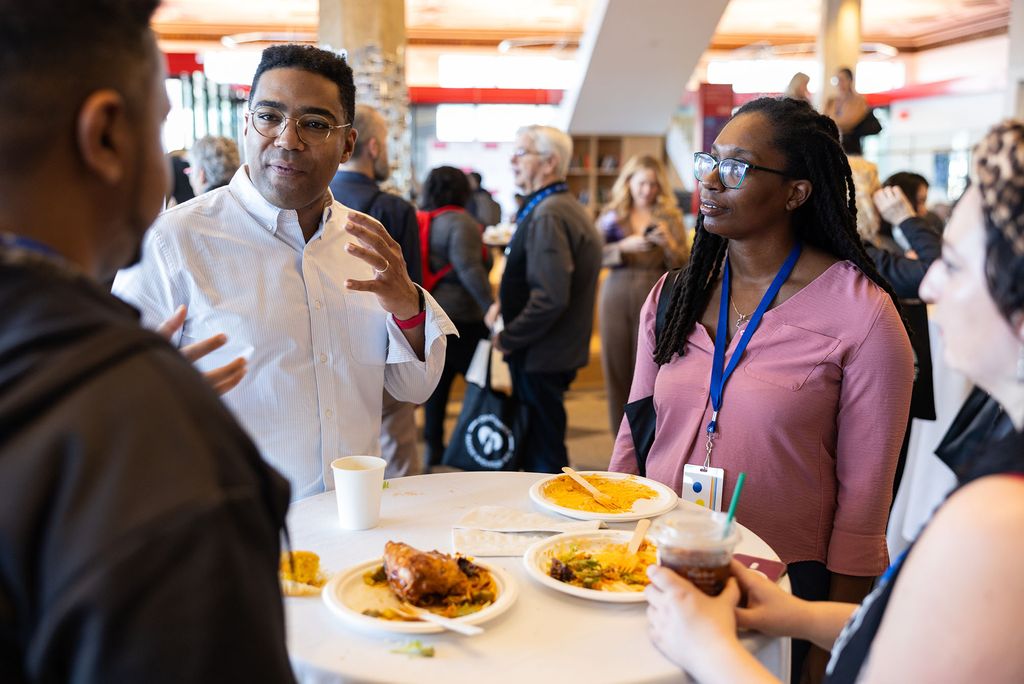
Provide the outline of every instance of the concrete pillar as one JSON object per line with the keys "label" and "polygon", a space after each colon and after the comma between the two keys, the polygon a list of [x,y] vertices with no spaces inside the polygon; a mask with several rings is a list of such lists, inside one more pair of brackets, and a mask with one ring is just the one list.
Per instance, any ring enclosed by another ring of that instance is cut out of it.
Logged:
{"label": "concrete pillar", "polygon": [[1024,118],[1024,0],[1013,0],[1011,4],[1009,32],[1009,60],[1007,72],[1008,88],[1005,109],[1005,115],[1017,118]]}
{"label": "concrete pillar", "polygon": [[326,49],[345,52],[355,77],[357,103],[370,105],[379,109],[388,122],[390,159],[392,170],[391,180],[385,185],[408,198],[412,185],[410,120],[405,73],[405,0],[319,0],[319,44]]}
{"label": "concrete pillar", "polygon": [[817,89],[819,96],[819,108],[837,91],[831,83],[831,79],[840,67],[848,67],[855,73],[860,54],[861,32],[861,0],[821,0],[821,24],[817,42],[817,52],[821,69],[822,81]]}

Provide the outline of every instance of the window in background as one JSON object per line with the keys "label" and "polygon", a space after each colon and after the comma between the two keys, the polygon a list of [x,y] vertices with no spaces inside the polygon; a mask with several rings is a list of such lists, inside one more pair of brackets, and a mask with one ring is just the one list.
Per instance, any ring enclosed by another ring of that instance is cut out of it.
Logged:
{"label": "window in background", "polygon": [[[810,75],[812,85],[817,82],[816,75],[820,74],[820,64],[815,60],[796,60],[766,59],[742,60],[713,60],[707,64],[707,83],[731,84],[736,93],[776,93],[783,92],[794,74],[801,71]],[[857,91],[863,93],[872,93],[901,88],[906,84],[905,64],[898,61],[860,61],[856,68],[855,82]]]}
{"label": "window in background", "polygon": [[437,106],[435,139],[441,142],[504,142],[514,140],[516,130],[523,125],[534,124],[552,125],[557,121],[558,109],[555,105],[442,104]]}
{"label": "window in background", "polygon": [[188,147],[194,138],[192,136],[192,113],[191,106],[186,108],[181,80],[177,78],[166,78],[165,87],[170,103],[170,110],[162,130],[162,138],[165,151],[172,151]]}
{"label": "window in background", "polygon": [[453,53],[440,55],[438,59],[438,83],[441,87],[454,88],[505,88],[564,89],[572,85],[577,75],[578,67],[575,59],[546,56],[527,56],[509,55],[489,56]]}

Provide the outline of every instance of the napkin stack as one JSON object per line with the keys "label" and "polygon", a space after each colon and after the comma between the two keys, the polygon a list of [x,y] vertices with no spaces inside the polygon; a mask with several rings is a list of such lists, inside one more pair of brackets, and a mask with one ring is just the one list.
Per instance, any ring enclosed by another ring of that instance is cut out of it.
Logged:
{"label": "napkin stack", "polygon": [[453,526],[452,535],[453,550],[464,555],[481,556],[520,556],[534,543],[547,537],[554,533],[595,531],[605,525],[600,521],[566,521],[537,513],[527,513],[511,508],[496,506],[485,506],[471,510]]}

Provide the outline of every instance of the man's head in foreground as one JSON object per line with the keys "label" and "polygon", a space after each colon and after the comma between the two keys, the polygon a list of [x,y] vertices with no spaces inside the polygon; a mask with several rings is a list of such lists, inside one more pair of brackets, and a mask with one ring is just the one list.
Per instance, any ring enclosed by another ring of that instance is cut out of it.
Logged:
{"label": "man's head in foreground", "polygon": [[0,0],[0,97],[10,107],[0,133],[0,231],[23,235],[48,245],[96,279],[109,279],[117,269],[137,260],[143,234],[159,212],[170,181],[159,133],[169,105],[164,86],[164,66],[148,23],[160,0]]}

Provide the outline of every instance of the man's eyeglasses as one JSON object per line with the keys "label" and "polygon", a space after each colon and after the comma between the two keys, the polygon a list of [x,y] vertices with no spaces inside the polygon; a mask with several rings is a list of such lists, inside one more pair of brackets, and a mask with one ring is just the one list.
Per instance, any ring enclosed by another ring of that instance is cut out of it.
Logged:
{"label": "man's eyeglasses", "polygon": [[348,127],[352,124],[334,125],[330,119],[316,114],[305,114],[298,117],[289,117],[276,108],[266,106],[262,106],[249,110],[255,130],[260,134],[269,138],[276,138],[283,134],[289,120],[295,121],[297,134],[302,143],[308,145],[318,145],[324,143],[329,137],[333,130]]}
{"label": "man's eyeglasses", "polygon": [[717,166],[722,185],[730,189],[736,189],[741,187],[749,170],[754,169],[785,176],[789,175],[782,171],[753,164],[739,159],[729,158],[719,160],[713,155],[698,151],[694,156],[694,175],[697,180],[703,183],[707,183]]}
{"label": "man's eyeglasses", "polygon": [[512,152],[512,157],[515,159],[519,159],[525,156],[530,155],[536,155],[543,156],[542,153],[535,150],[527,150],[522,148],[518,148]]}

